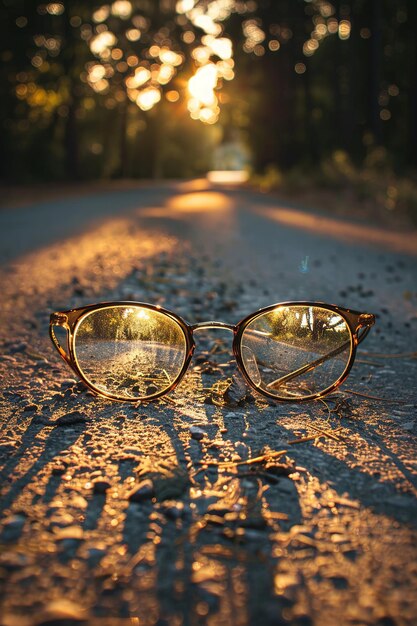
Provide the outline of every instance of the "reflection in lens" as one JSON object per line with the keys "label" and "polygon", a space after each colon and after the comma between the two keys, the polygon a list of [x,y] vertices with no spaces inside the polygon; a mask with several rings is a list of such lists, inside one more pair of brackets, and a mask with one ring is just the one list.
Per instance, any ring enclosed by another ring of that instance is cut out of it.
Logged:
{"label": "reflection in lens", "polygon": [[90,384],[100,391],[122,399],[143,398],[152,396],[168,389],[178,377],[183,367],[187,351],[185,334],[178,322],[165,314],[145,307],[133,306],[113,306],[94,311],[84,316],[76,329],[74,343],[76,360],[81,371]]}
{"label": "reflection in lens", "polygon": [[277,397],[294,399],[310,396],[324,391],[333,385],[343,374],[349,362],[351,351],[351,334],[346,321],[336,312],[317,306],[295,305],[293,306],[280,306],[253,319],[246,327],[241,338],[241,353],[243,364],[247,374],[257,387]]}

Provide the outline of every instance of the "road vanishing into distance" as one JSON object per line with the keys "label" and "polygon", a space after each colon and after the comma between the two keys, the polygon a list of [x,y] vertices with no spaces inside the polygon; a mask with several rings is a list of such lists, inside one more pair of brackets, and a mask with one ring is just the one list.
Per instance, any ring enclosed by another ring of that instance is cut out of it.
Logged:
{"label": "road vanishing into distance", "polygon": [[[213,186],[203,179],[103,189],[0,209],[1,376],[0,441],[0,625],[7,626],[82,624],[156,626],[311,626],[414,626],[417,622],[416,444],[417,420],[417,234],[383,229],[380,225],[314,212],[244,188]],[[378,321],[360,348],[352,372],[339,391],[321,401],[301,404],[276,404],[249,391],[236,373],[229,333],[216,329],[200,331],[190,371],[168,399],[140,405],[113,402],[92,396],[60,359],[48,338],[49,313],[108,300],[133,300],[164,305],[192,323],[215,319],[233,324],[262,306],[290,300],[321,301],[376,314]]]}

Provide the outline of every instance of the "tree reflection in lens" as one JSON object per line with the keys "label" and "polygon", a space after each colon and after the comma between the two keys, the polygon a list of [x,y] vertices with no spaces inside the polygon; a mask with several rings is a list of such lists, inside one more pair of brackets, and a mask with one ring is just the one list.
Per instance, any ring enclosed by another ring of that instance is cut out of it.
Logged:
{"label": "tree reflection in lens", "polygon": [[183,367],[187,352],[185,335],[179,323],[164,313],[139,306],[113,306],[94,311],[83,317],[76,329],[74,338],[75,354],[78,366],[89,383],[100,391],[121,398],[140,398],[149,397],[162,392],[168,388],[176,381]]}
{"label": "tree reflection in lens", "polygon": [[241,348],[242,360],[247,374],[259,388],[277,397],[288,398],[305,397],[319,393],[331,387],[343,374],[349,362],[352,346],[352,340],[349,328],[345,319],[333,311],[317,306],[295,305],[297,306],[280,306],[269,312],[259,315],[246,326],[241,339]]}

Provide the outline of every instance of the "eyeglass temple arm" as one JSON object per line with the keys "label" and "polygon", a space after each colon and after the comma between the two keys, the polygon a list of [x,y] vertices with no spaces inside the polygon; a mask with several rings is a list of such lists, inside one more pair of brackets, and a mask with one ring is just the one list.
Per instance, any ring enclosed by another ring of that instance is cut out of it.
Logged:
{"label": "eyeglass temple arm", "polygon": [[369,324],[371,325],[362,328],[358,331],[356,335],[357,337],[357,344],[359,345],[365,338],[368,334],[370,330],[370,329],[373,324]]}
{"label": "eyeglass temple arm", "polygon": [[60,355],[69,366],[73,368],[71,359],[68,353],[64,349],[59,342],[56,336],[54,331],[54,327],[57,326],[61,327],[65,329],[67,334],[67,342],[68,338],[69,328],[67,322],[67,314],[57,312],[50,315],[49,332],[52,342]]}
{"label": "eyeglass temple arm", "polygon": [[[350,345],[350,340],[337,348],[317,359],[288,374],[273,381],[267,385],[267,388],[276,388],[286,382],[302,374],[311,370],[325,362],[327,360],[335,356],[343,351]],[[370,315],[369,319],[365,320],[367,325],[362,327],[356,332],[357,344],[359,345],[365,338],[369,332],[371,326],[375,323],[375,319],[373,315]]]}
{"label": "eyeglass temple arm", "polygon": [[343,351],[350,345],[350,341],[343,344],[337,348],[317,359],[311,362],[306,364],[293,372],[290,373],[273,381],[266,386],[269,388],[276,388],[286,382],[296,377],[313,369]]}

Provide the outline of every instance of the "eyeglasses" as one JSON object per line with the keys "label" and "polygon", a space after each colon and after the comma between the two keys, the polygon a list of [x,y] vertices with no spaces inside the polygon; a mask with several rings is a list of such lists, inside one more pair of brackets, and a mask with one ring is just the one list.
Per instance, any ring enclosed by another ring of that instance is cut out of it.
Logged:
{"label": "eyeglasses", "polygon": [[[189,365],[195,348],[194,333],[204,329],[224,329],[233,332],[233,352],[238,366],[248,384],[263,396],[285,402],[297,402],[319,398],[335,390],[346,378],[353,364],[357,346],[365,337],[375,322],[375,316],[319,302],[286,302],[272,305],[252,313],[235,325],[215,321],[211,321],[189,325],[178,315],[159,306],[135,302],[106,302],[52,314],[50,320],[50,336],[61,357],[93,392],[110,399],[135,402],[154,400],[170,392],[179,384]],[[56,326],[66,329],[66,350],[61,346],[54,330]]]}

